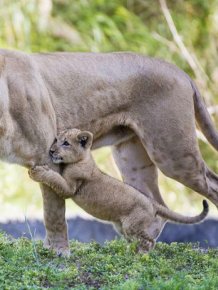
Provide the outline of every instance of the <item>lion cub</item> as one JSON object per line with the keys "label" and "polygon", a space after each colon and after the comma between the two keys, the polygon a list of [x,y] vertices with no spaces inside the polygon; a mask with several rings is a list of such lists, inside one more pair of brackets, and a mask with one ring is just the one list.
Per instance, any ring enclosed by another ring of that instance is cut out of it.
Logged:
{"label": "lion cub", "polygon": [[29,171],[30,177],[34,180],[45,184],[52,188],[56,193],[64,198],[70,197],[82,208],[90,214],[99,219],[112,222],[119,233],[123,234],[128,239],[135,238],[139,240],[139,249],[143,251],[147,251],[153,247],[155,243],[154,239],[150,236],[146,230],[154,220],[157,214],[174,222],[191,224],[202,221],[206,216],[208,212],[208,204],[204,199],[203,204],[203,210],[200,215],[193,217],[186,217],[176,213],[161,205],[152,199],[144,195],[132,187],[101,172],[96,165],[92,157],[90,149],[92,144],[93,136],[91,132],[74,129],[70,129],[60,133],[49,151],[53,162],[57,164],[63,164],[61,175],[46,166],[36,166]]}

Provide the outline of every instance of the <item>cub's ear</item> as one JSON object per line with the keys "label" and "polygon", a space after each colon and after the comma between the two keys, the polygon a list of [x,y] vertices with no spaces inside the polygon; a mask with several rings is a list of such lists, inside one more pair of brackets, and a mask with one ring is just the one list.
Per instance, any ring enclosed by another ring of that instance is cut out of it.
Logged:
{"label": "cub's ear", "polygon": [[87,149],[91,147],[92,145],[93,138],[93,134],[91,132],[87,131],[83,131],[79,133],[78,132],[77,139],[83,148]]}

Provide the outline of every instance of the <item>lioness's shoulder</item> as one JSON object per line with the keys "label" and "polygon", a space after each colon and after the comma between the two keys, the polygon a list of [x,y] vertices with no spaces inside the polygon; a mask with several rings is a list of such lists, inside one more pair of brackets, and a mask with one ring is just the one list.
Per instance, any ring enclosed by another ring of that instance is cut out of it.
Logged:
{"label": "lioness's shoulder", "polygon": [[29,56],[29,54],[19,51],[13,50],[4,49],[0,49],[0,56],[12,58],[16,59],[17,57],[17,59],[19,58],[23,59],[21,58],[28,58]]}
{"label": "lioness's shoulder", "polygon": [[10,50],[0,49],[0,73],[4,71],[5,75],[9,78],[17,78],[19,75],[19,79],[31,79],[32,75],[37,76],[38,68],[36,62],[32,59],[31,55],[23,52]]}
{"label": "lioness's shoulder", "polygon": [[1,60],[3,60],[3,62],[5,65],[5,67],[10,64],[10,63],[15,65],[19,64],[21,66],[25,65],[26,66],[33,66],[33,62],[30,55],[26,53],[18,51],[2,49],[0,49],[0,63],[1,65]]}

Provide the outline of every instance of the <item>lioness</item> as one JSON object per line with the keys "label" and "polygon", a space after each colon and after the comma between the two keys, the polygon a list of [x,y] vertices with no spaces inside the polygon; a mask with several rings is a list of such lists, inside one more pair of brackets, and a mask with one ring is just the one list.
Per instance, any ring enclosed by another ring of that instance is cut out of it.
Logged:
{"label": "lioness", "polygon": [[[173,178],[210,199],[218,207],[218,176],[210,170],[202,159],[197,142],[195,127],[195,118],[209,142],[218,150],[218,136],[210,117],[196,87],[191,79],[182,71],[175,66],[161,60],[155,59],[132,53],[64,53],[30,54],[5,50],[0,50],[0,155],[1,159],[9,162],[16,163],[29,168],[36,164],[42,164],[46,163],[58,171],[58,165],[53,165],[47,153],[57,133],[64,129],[75,127],[82,130],[86,129],[94,133],[93,148],[97,148],[107,145],[113,145],[113,155],[125,182],[131,185],[164,205],[158,188],[157,177],[157,167],[168,177]],[[58,253],[69,254],[67,227],[65,220],[65,202],[48,187],[42,184],[44,215],[46,230],[45,246],[54,248]],[[158,217],[148,230],[153,238],[159,234],[164,224],[164,219]]]}
{"label": "lioness", "polygon": [[171,211],[145,195],[142,194],[132,187],[101,172],[96,165],[92,157],[90,149],[92,145],[93,137],[92,133],[87,131],[81,131],[77,129],[70,129],[60,133],[50,150],[51,157],[54,163],[59,164],[63,164],[61,175],[46,166],[36,166],[29,170],[30,177],[36,181],[45,184],[53,189],[56,193],[62,197],[67,198],[71,197],[77,204],[87,212],[99,219],[105,220],[113,223],[118,232],[123,235],[128,239],[135,238],[139,240],[139,251],[148,251],[154,246],[155,241],[149,234],[147,230],[158,215],[175,222],[190,224],[202,221],[207,216],[208,210],[208,205],[205,199],[203,202],[203,210],[200,215],[193,217],[186,217]]}

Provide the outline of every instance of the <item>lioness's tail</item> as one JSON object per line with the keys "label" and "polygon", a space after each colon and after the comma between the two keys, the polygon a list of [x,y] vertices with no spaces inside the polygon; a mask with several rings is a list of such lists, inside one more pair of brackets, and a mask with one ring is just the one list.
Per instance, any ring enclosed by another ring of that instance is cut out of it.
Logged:
{"label": "lioness's tail", "polygon": [[203,200],[203,209],[201,213],[199,215],[192,217],[183,216],[183,215],[176,213],[161,205],[155,202],[155,205],[157,209],[157,214],[161,216],[174,222],[187,224],[198,223],[202,221],[207,215],[209,211],[209,207],[207,201],[205,200]]}
{"label": "lioness's tail", "polygon": [[194,101],[195,115],[197,122],[201,130],[210,144],[218,151],[218,133],[213,123],[209,113],[199,91],[193,81],[189,78],[191,83],[191,85],[194,91],[194,95],[193,97]]}

